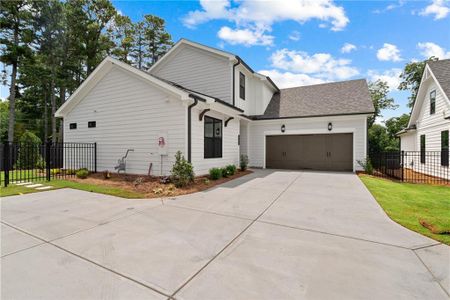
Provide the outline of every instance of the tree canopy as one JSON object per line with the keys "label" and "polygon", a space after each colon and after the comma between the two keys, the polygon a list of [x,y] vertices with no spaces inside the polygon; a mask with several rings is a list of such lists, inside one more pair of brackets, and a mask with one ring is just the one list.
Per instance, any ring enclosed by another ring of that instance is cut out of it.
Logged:
{"label": "tree canopy", "polygon": [[[109,55],[141,69],[148,68],[167,52],[172,44],[171,36],[166,30],[164,20],[156,16],[146,14],[141,20],[134,22],[128,17],[118,13],[110,0],[46,0],[40,1],[24,0],[0,1],[0,35],[1,49],[0,61],[6,66],[1,78],[10,85],[10,93],[7,99],[9,103],[1,105],[2,129],[0,138],[4,141],[15,141],[27,130],[37,135],[44,141],[51,137],[53,141],[62,140],[62,122],[54,117],[55,112],[105,57]],[[7,131],[2,126],[8,122]]]}

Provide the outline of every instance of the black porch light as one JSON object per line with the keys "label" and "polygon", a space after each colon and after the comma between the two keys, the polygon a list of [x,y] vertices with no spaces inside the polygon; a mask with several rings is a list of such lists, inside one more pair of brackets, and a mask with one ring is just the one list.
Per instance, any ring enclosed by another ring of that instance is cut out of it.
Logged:
{"label": "black porch light", "polygon": [[285,127],[284,123],[281,127],[281,132],[284,133],[285,131]]}
{"label": "black porch light", "polygon": [[328,131],[331,131],[333,127],[332,123],[330,121],[328,124]]}

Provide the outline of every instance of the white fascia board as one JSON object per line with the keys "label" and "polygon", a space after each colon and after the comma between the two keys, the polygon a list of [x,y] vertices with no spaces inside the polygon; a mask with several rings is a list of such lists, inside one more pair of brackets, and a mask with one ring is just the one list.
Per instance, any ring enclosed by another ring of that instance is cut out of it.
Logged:
{"label": "white fascia board", "polygon": [[80,86],[58,110],[55,114],[56,117],[63,117],[75,107],[96,85],[113,67],[117,67],[128,72],[133,75],[145,80],[149,83],[162,90],[180,98],[183,101],[190,99],[189,93],[176,88],[169,84],[152,76],[125,63],[110,57],[106,57],[100,64],[88,77]]}

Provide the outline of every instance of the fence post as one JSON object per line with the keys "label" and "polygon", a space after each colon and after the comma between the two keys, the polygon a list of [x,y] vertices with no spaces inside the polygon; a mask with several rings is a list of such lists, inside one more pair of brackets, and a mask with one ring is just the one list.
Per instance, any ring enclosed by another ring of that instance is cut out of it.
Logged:
{"label": "fence post", "polygon": [[94,173],[97,173],[97,142],[95,142],[94,145]]}
{"label": "fence post", "polygon": [[401,154],[401,180],[403,183],[404,179],[404,152],[402,149]]}
{"label": "fence post", "polygon": [[4,167],[4,186],[7,187],[9,183],[9,174],[10,150],[10,143],[8,142],[7,141],[4,145],[3,153],[4,155],[3,159],[4,159],[3,163]]}
{"label": "fence post", "polygon": [[51,159],[51,152],[50,146],[51,148],[51,143],[50,141],[46,141],[45,146],[45,153],[46,171],[46,177],[47,181],[50,181],[51,179],[51,165],[50,167]]}

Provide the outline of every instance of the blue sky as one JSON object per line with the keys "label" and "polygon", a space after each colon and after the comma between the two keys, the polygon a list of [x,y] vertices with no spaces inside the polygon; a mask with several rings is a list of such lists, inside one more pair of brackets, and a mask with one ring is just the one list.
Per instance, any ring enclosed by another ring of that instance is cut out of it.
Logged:
{"label": "blue sky", "polygon": [[406,104],[409,93],[396,91],[399,73],[406,63],[412,60],[421,60],[431,54],[450,59],[450,1],[439,0],[431,1],[339,1],[317,0],[305,4],[297,0],[263,2],[242,0],[238,1],[219,0],[215,1],[113,1],[116,8],[136,21],[146,14],[154,14],[166,19],[167,27],[175,42],[182,37],[211,46],[221,48],[239,55],[255,70],[262,71],[283,87],[330,81],[364,78],[371,80],[382,78],[388,81],[392,89],[391,95],[400,106],[397,110],[383,112],[383,117],[387,118],[409,112]]}
{"label": "blue sky", "polygon": [[[175,42],[182,37],[238,54],[254,69],[270,76],[281,87],[286,87],[332,81],[362,78],[373,80],[380,78],[386,80],[392,88],[391,95],[399,106],[397,110],[383,112],[384,119],[410,112],[406,105],[409,93],[396,90],[399,81],[398,76],[406,63],[412,60],[421,60],[432,55],[437,56],[441,59],[450,58],[450,0],[409,1],[340,1],[322,0],[306,1],[296,0],[260,1],[241,0],[237,1],[221,0],[213,1],[112,1],[116,8],[123,14],[131,17],[133,21],[138,21],[146,14],[158,15],[166,20],[168,30]],[[2,98],[6,97],[7,89],[2,87]]]}

